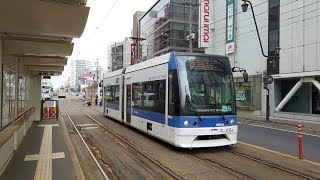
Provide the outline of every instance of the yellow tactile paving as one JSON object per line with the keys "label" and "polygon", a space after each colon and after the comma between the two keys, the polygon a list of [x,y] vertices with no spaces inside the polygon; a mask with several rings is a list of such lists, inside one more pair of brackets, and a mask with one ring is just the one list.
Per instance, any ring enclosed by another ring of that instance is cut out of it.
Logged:
{"label": "yellow tactile paving", "polygon": [[25,161],[29,161],[38,160],[34,179],[37,180],[52,180],[52,159],[65,158],[65,156],[64,152],[54,153],[52,153],[52,127],[55,126],[59,126],[56,124],[49,124],[45,125],[40,125],[38,126],[45,127],[42,140],[39,154],[29,155],[25,156]]}

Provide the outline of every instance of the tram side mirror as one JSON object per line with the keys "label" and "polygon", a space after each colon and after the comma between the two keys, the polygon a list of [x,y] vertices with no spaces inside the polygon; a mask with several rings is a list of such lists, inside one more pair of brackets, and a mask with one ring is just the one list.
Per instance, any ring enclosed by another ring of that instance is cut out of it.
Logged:
{"label": "tram side mirror", "polygon": [[248,73],[245,71],[244,70],[243,75],[244,82],[248,82]]}
{"label": "tram side mirror", "polygon": [[246,69],[239,67],[233,67],[232,69],[231,67],[231,72],[241,72],[243,74],[243,78],[244,82],[248,82],[248,72],[247,74]]}

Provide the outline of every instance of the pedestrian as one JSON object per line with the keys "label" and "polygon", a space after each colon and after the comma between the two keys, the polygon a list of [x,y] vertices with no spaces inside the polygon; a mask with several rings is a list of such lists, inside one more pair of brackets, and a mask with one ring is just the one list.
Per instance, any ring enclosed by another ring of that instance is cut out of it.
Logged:
{"label": "pedestrian", "polygon": [[95,105],[98,105],[98,94],[96,92]]}

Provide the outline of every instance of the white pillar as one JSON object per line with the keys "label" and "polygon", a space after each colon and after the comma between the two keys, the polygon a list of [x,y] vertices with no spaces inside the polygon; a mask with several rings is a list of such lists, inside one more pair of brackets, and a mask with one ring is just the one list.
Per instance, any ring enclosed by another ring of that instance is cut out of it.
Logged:
{"label": "white pillar", "polygon": [[33,88],[32,86],[33,95],[31,101],[31,107],[32,105],[35,109],[34,116],[34,121],[40,121],[41,119],[41,111],[42,113],[41,104],[41,76],[33,76]]}
{"label": "white pillar", "polygon": [[317,80],[313,79],[312,82],[317,88],[320,92],[320,84]]}
{"label": "white pillar", "polygon": [[301,86],[303,82],[303,79],[299,79],[301,80],[296,83],[296,84],[285,97],[276,108],[276,110],[277,112],[281,110],[283,107],[289,100],[297,91]]}

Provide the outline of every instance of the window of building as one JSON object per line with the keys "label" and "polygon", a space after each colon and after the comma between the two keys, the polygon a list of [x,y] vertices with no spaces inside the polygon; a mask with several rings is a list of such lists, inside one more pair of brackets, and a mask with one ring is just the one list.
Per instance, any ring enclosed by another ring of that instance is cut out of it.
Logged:
{"label": "window of building", "polygon": [[[268,25],[268,55],[271,56],[276,56],[276,50],[278,46],[279,48],[279,37],[280,17],[280,0],[270,0],[269,2],[269,6]],[[278,74],[279,72],[279,58],[269,58],[268,61],[268,73],[271,74]]]}
{"label": "window of building", "polygon": [[25,77],[23,76],[19,76],[19,83],[18,98],[18,115],[22,114],[25,110],[25,93],[26,95],[25,88]]}
{"label": "window of building", "polygon": [[15,76],[14,67],[11,67],[7,65],[3,65],[2,76],[3,74],[2,88],[3,86],[2,103],[2,117],[1,128],[3,128],[10,124],[17,116],[17,112],[16,103],[15,98],[16,100],[15,85]]}
{"label": "window of building", "polygon": [[320,93],[319,89],[317,89],[314,85],[312,88],[312,114],[320,114]]}

